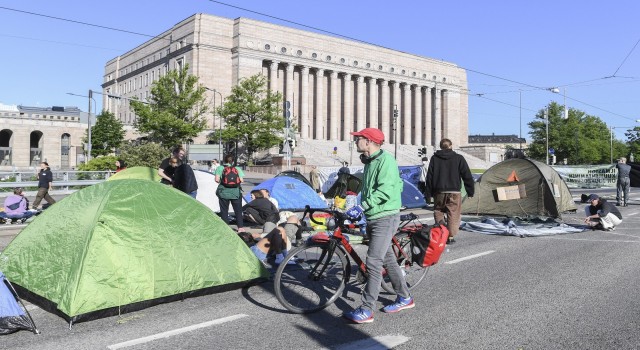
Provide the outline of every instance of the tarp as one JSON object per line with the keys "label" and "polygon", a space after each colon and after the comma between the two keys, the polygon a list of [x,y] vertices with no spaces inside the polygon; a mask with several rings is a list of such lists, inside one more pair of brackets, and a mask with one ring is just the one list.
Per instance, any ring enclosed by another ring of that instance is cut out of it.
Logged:
{"label": "tarp", "polygon": [[136,310],[163,302],[182,299],[186,297],[239,287],[268,276],[267,271],[242,240],[220,218],[199,202],[184,193],[158,182],[131,179],[104,182],[73,193],[45,211],[20,232],[0,255],[0,267],[24,298],[73,322]]}
{"label": "tarp", "polygon": [[[266,180],[254,187],[254,189],[268,189],[271,196],[277,200],[279,204],[279,210],[300,211],[304,210],[305,206],[308,205],[312,208],[321,209],[327,208],[327,203],[321,199],[319,195],[312,188],[301,181],[288,176],[280,176]],[[243,198],[248,202],[251,200],[250,193],[247,193]]]}
{"label": "tarp", "polygon": [[133,167],[127,168],[109,177],[108,180],[136,179],[142,179],[158,182],[162,179],[158,174],[158,169],[155,169],[147,167],[137,166],[139,167]]}
{"label": "tarp", "polygon": [[[462,206],[462,213],[476,215],[494,215],[527,217],[536,216],[544,216],[554,218],[560,217],[561,213],[576,210],[575,204],[569,189],[564,181],[554,169],[543,163],[530,159],[512,158],[499,163],[489,168],[475,184],[475,192],[474,197],[465,199]],[[523,185],[527,195],[523,198],[502,200],[498,199],[498,188]]]}
{"label": "tarp", "polygon": [[563,223],[558,223],[551,220],[547,221],[538,220],[534,221],[523,221],[515,219],[507,219],[501,222],[491,218],[483,218],[481,222],[475,222],[467,221],[461,223],[461,230],[493,235],[506,235],[522,237],[548,236],[553,235],[584,232],[588,229],[586,226],[577,227],[568,225]]}
{"label": "tarp", "polygon": [[30,316],[20,306],[18,296],[13,292],[15,292],[10,283],[6,278],[2,271],[0,271],[0,335],[12,333],[21,330],[29,330],[35,333],[38,333],[37,329]]}
{"label": "tarp", "polygon": [[201,170],[194,171],[198,187],[196,199],[203,204],[209,208],[214,212],[219,212],[220,210],[218,197],[216,196],[216,192],[218,185],[215,181],[215,175],[209,172]]}

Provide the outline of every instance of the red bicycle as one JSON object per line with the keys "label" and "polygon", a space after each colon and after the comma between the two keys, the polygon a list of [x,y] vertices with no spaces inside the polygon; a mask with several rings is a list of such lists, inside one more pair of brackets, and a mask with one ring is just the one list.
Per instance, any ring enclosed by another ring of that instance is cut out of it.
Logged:
{"label": "red bicycle", "polygon": [[[356,233],[360,229],[354,224],[349,222],[345,214],[337,210],[325,209],[313,209],[306,207],[303,217],[309,217],[314,223],[322,224],[314,219],[314,213],[320,212],[330,214],[330,217],[326,218],[327,234],[317,234],[311,237],[301,246],[292,249],[279,266],[275,275],[275,290],[278,301],[288,310],[295,313],[309,313],[322,310],[337,300],[344,291],[351,277],[352,267],[349,256],[357,266],[356,283],[366,283],[367,275],[366,264],[349,242],[344,233]],[[413,256],[410,240],[412,234],[419,231],[422,227],[414,213],[401,215],[401,223],[391,243],[398,264],[404,273],[409,289],[417,287],[424,279],[428,270],[413,262]],[[383,274],[382,288],[389,293],[394,292],[385,270]]]}

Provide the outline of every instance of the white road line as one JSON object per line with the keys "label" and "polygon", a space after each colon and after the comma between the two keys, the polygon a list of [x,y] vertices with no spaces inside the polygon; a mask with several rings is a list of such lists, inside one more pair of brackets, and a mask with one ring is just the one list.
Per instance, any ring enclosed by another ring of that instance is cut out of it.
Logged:
{"label": "white road line", "polygon": [[406,342],[410,340],[408,337],[400,335],[387,335],[383,336],[378,336],[349,343],[339,346],[333,349],[340,350],[378,350],[391,349]]}
{"label": "white road line", "polygon": [[445,262],[445,264],[453,264],[468,260],[472,259],[486,255],[496,252],[492,250],[490,251],[488,251],[476,254],[461,258]]}
{"label": "white road line", "polygon": [[556,237],[552,237],[546,236],[548,237],[538,237],[536,238],[545,239],[543,238],[550,239],[568,240],[577,241],[599,242],[607,242],[626,243],[640,243],[640,240],[624,240],[602,239],[582,239],[576,238]]}
{"label": "white road line", "polygon": [[124,348],[153,341],[159,339],[166,338],[188,332],[198,329],[220,324],[236,320],[247,316],[249,315],[243,314],[235,315],[206,322],[186,327],[165,332],[124,342],[111,345],[106,347],[111,350]]}
{"label": "white road line", "polygon": [[636,212],[633,212],[629,213],[625,213],[625,216],[633,216],[639,214]]}

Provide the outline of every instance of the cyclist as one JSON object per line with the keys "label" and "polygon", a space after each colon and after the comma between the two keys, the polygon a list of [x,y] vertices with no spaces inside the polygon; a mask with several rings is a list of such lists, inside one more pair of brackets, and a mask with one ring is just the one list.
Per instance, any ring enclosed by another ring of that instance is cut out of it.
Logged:
{"label": "cyclist", "polygon": [[387,272],[397,295],[395,302],[382,308],[384,312],[391,313],[414,307],[414,301],[410,294],[404,275],[396,261],[391,245],[391,241],[400,223],[401,194],[403,185],[395,158],[389,153],[383,151],[381,147],[384,142],[384,135],[381,130],[374,128],[367,128],[350,134],[356,137],[354,141],[361,160],[365,164],[361,197],[361,204],[354,206],[345,213],[352,219],[356,220],[364,214],[367,220],[366,232],[369,238],[369,244],[366,261],[367,269],[369,276],[361,297],[362,305],[352,311],[345,313],[344,317],[356,323],[368,323],[373,321],[373,312],[381,289],[383,264],[387,266]]}

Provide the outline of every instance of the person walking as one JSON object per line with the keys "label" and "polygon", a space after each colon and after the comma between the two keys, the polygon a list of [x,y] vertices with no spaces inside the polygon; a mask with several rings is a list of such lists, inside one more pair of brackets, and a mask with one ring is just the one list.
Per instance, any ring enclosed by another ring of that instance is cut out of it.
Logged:
{"label": "person walking", "polygon": [[218,167],[215,172],[215,181],[219,184],[216,193],[219,200],[220,216],[225,223],[229,224],[229,203],[233,206],[236,222],[238,232],[245,232],[244,227],[242,205],[241,185],[244,175],[242,169],[234,165],[235,160],[233,155],[229,154],[224,159],[223,165]]}
{"label": "person walking", "polygon": [[422,157],[422,164],[421,171],[418,184],[418,188],[424,195],[426,188],[426,183],[428,168],[429,163],[428,161],[428,157],[424,156],[426,157]]}
{"label": "person walking", "polygon": [[40,163],[41,171],[37,174],[38,180],[38,191],[35,199],[33,203],[33,209],[37,210],[40,203],[44,198],[50,206],[51,205],[57,202],[48,194],[52,189],[53,176],[48,164],[46,161]]}
{"label": "person walking", "polygon": [[439,143],[440,148],[432,157],[427,171],[426,182],[425,199],[429,202],[429,198],[433,197],[435,224],[445,222],[449,232],[449,236],[448,243],[455,243],[455,237],[458,233],[461,220],[461,206],[462,202],[461,187],[463,181],[468,197],[473,197],[474,193],[474,181],[468,165],[464,157],[453,151],[452,147],[452,143],[450,139],[444,138]]}
{"label": "person walking", "polygon": [[367,221],[366,231],[369,241],[366,260],[367,270],[369,275],[361,297],[362,305],[342,315],[349,320],[356,323],[368,323],[374,321],[373,313],[381,289],[383,266],[385,266],[397,297],[393,303],[384,307],[383,311],[389,313],[395,313],[415,306],[414,301],[409,292],[403,272],[395,259],[391,244],[392,238],[396,233],[400,220],[401,194],[403,187],[403,182],[400,177],[397,163],[393,155],[380,149],[385,139],[383,132],[378,129],[374,128],[367,128],[350,134],[356,137],[354,141],[360,156],[361,161],[365,164],[361,194],[361,203],[349,209],[346,213],[354,222],[358,220],[364,215]]}
{"label": "person walking", "polygon": [[313,189],[317,192],[320,190],[320,180],[317,168],[318,167],[314,165],[311,170],[309,174],[309,180]]}
{"label": "person walking", "polygon": [[588,199],[590,205],[585,207],[585,216],[584,222],[592,228],[607,231],[615,230],[615,226],[621,224],[622,220],[622,216],[619,210],[609,202],[595,194],[591,194]]}
{"label": "person walking", "polygon": [[623,205],[624,207],[628,207],[628,199],[630,188],[630,178],[631,166],[626,163],[627,158],[623,157],[618,160],[618,162],[616,165],[618,172],[617,182],[616,205],[619,206]]}

